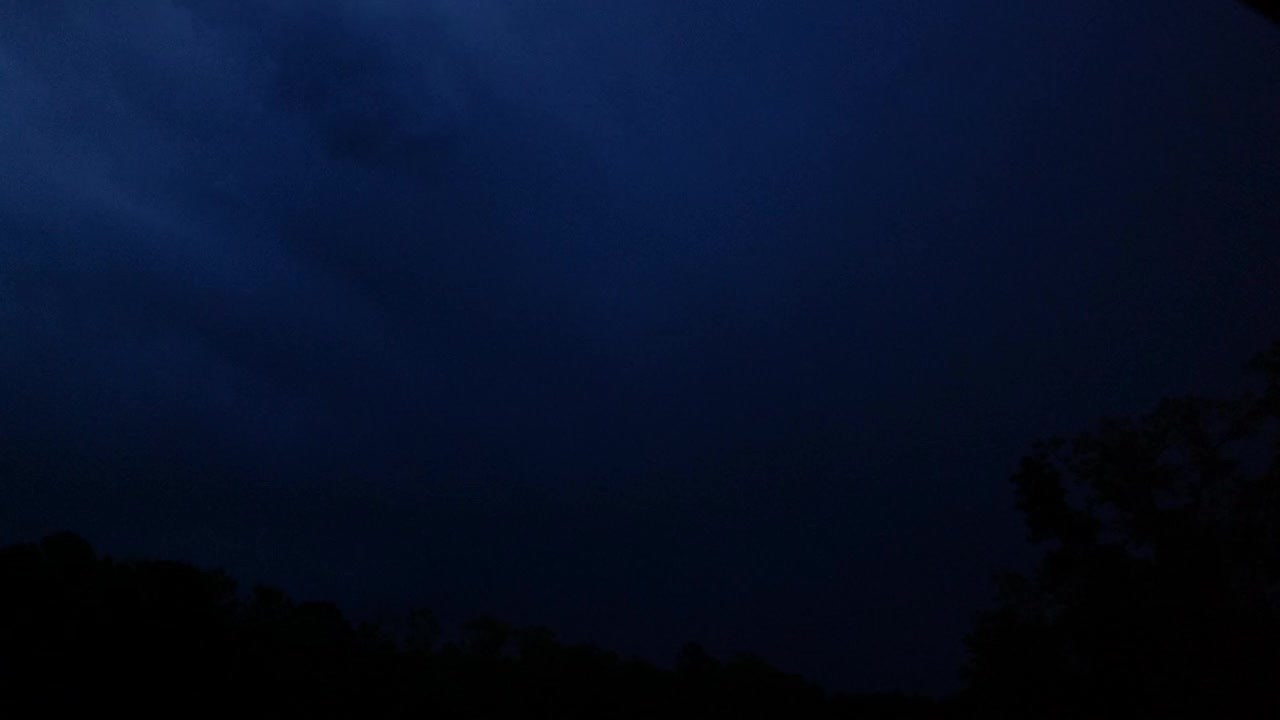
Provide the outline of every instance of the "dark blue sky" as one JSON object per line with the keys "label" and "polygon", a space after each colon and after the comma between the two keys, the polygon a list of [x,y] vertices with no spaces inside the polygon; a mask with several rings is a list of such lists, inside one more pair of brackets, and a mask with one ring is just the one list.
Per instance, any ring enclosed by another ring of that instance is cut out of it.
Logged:
{"label": "dark blue sky", "polygon": [[1000,3],[958,1],[557,0],[0,2],[0,542],[72,527],[110,553],[184,557],[364,612],[427,604],[451,621],[484,611],[664,659],[690,637],[721,653],[745,648],[843,690],[952,688],[970,616],[991,597],[990,575],[1028,558],[1006,477],[1035,437],[1080,429],[1099,414],[1140,412],[1163,394],[1233,388],[1241,363],[1280,331],[1280,33],[1228,0]]}

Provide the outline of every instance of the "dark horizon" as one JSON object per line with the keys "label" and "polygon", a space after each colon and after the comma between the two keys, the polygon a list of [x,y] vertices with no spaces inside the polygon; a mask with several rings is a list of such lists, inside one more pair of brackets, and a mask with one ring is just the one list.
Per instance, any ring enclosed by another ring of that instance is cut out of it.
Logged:
{"label": "dark horizon", "polygon": [[719,655],[748,650],[834,690],[945,693],[958,687],[964,636],[994,597],[993,574],[1035,562],[1008,480],[1034,440],[1085,428],[1100,416],[1142,413],[1168,394],[1228,395],[1248,384],[1239,366],[1280,334],[1280,32],[1264,15],[1229,0],[1053,2],[1002,8],[962,2],[415,2],[175,0],[163,3],[0,3],[0,451],[0,546],[71,528],[110,556],[178,558],[338,604],[359,619],[427,605],[452,625],[482,612],[663,661],[692,639]]}

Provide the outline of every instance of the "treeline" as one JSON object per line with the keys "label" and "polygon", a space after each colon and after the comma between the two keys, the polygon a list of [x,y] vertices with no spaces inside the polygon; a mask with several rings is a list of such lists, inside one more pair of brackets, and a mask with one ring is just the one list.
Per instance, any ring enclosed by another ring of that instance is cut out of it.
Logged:
{"label": "treeline", "polygon": [[367,623],[351,624],[337,607],[328,602],[296,602],[278,589],[260,586],[243,594],[226,574],[172,561],[119,562],[96,554],[88,542],[70,532],[0,549],[0,715],[8,717],[72,717],[109,711],[134,716],[276,718],[703,718],[715,716],[755,718],[935,718],[939,707],[929,699],[896,695],[834,696],[796,675],[781,672],[757,657],[742,655],[721,661],[691,643],[680,651],[671,670],[587,644],[563,644],[545,627],[512,627],[492,617],[476,618],[461,628],[460,640],[441,643],[442,629],[428,610],[409,611],[404,627],[395,632]]}
{"label": "treeline", "polygon": [[0,717],[69,717],[123,713],[125,717],[364,718],[635,718],[1011,718],[1280,718],[1280,347],[1278,342],[1249,364],[1262,383],[1231,398],[1168,398],[1143,417],[1106,420],[1078,436],[1042,441],[1024,459],[1012,479],[1031,540],[1044,550],[1033,571],[1002,576],[997,606],[980,615],[969,637],[964,689],[946,700],[894,695],[836,696],[751,656],[717,659],[690,643],[667,669],[589,645],[566,645],[545,627],[511,627],[492,617],[465,624],[458,641],[443,643],[439,624],[428,610],[412,611],[396,634],[368,624],[352,625],[332,603],[295,602],[278,590],[260,586],[242,595],[231,577],[178,562],[118,562],[96,555],[88,543],[69,532],[0,550]]}

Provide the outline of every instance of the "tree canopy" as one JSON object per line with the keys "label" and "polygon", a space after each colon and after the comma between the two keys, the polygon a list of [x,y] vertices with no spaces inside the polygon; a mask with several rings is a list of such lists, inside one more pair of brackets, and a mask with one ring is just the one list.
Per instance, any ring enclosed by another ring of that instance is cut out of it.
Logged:
{"label": "tree canopy", "polygon": [[1037,444],[1012,478],[1031,540],[1045,549],[1035,571],[1001,578],[1001,606],[983,615],[970,638],[970,697],[977,704],[1021,717],[1114,717],[1146,712],[1165,717],[1201,713],[1280,711],[1280,397],[1280,346],[1279,342],[1249,365],[1263,379],[1260,390],[1224,400],[1193,397],[1167,399],[1140,419],[1105,419],[1095,429],[1070,439],[1055,438]]}

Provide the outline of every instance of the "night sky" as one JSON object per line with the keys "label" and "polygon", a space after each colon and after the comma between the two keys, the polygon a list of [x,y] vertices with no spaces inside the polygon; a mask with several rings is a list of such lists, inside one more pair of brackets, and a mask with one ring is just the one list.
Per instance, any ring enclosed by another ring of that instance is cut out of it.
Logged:
{"label": "night sky", "polygon": [[951,690],[973,613],[992,600],[991,575],[1030,559],[1008,478],[1033,439],[1083,429],[1099,415],[1140,413],[1163,395],[1237,388],[1242,363],[1280,332],[1280,28],[1229,0],[1060,0],[994,3],[965,0],[239,0],[107,1],[0,0],[0,543],[72,528],[112,555],[184,558],[371,617],[425,604],[451,624],[483,612],[667,662],[688,638],[721,655],[743,648],[839,690]]}

